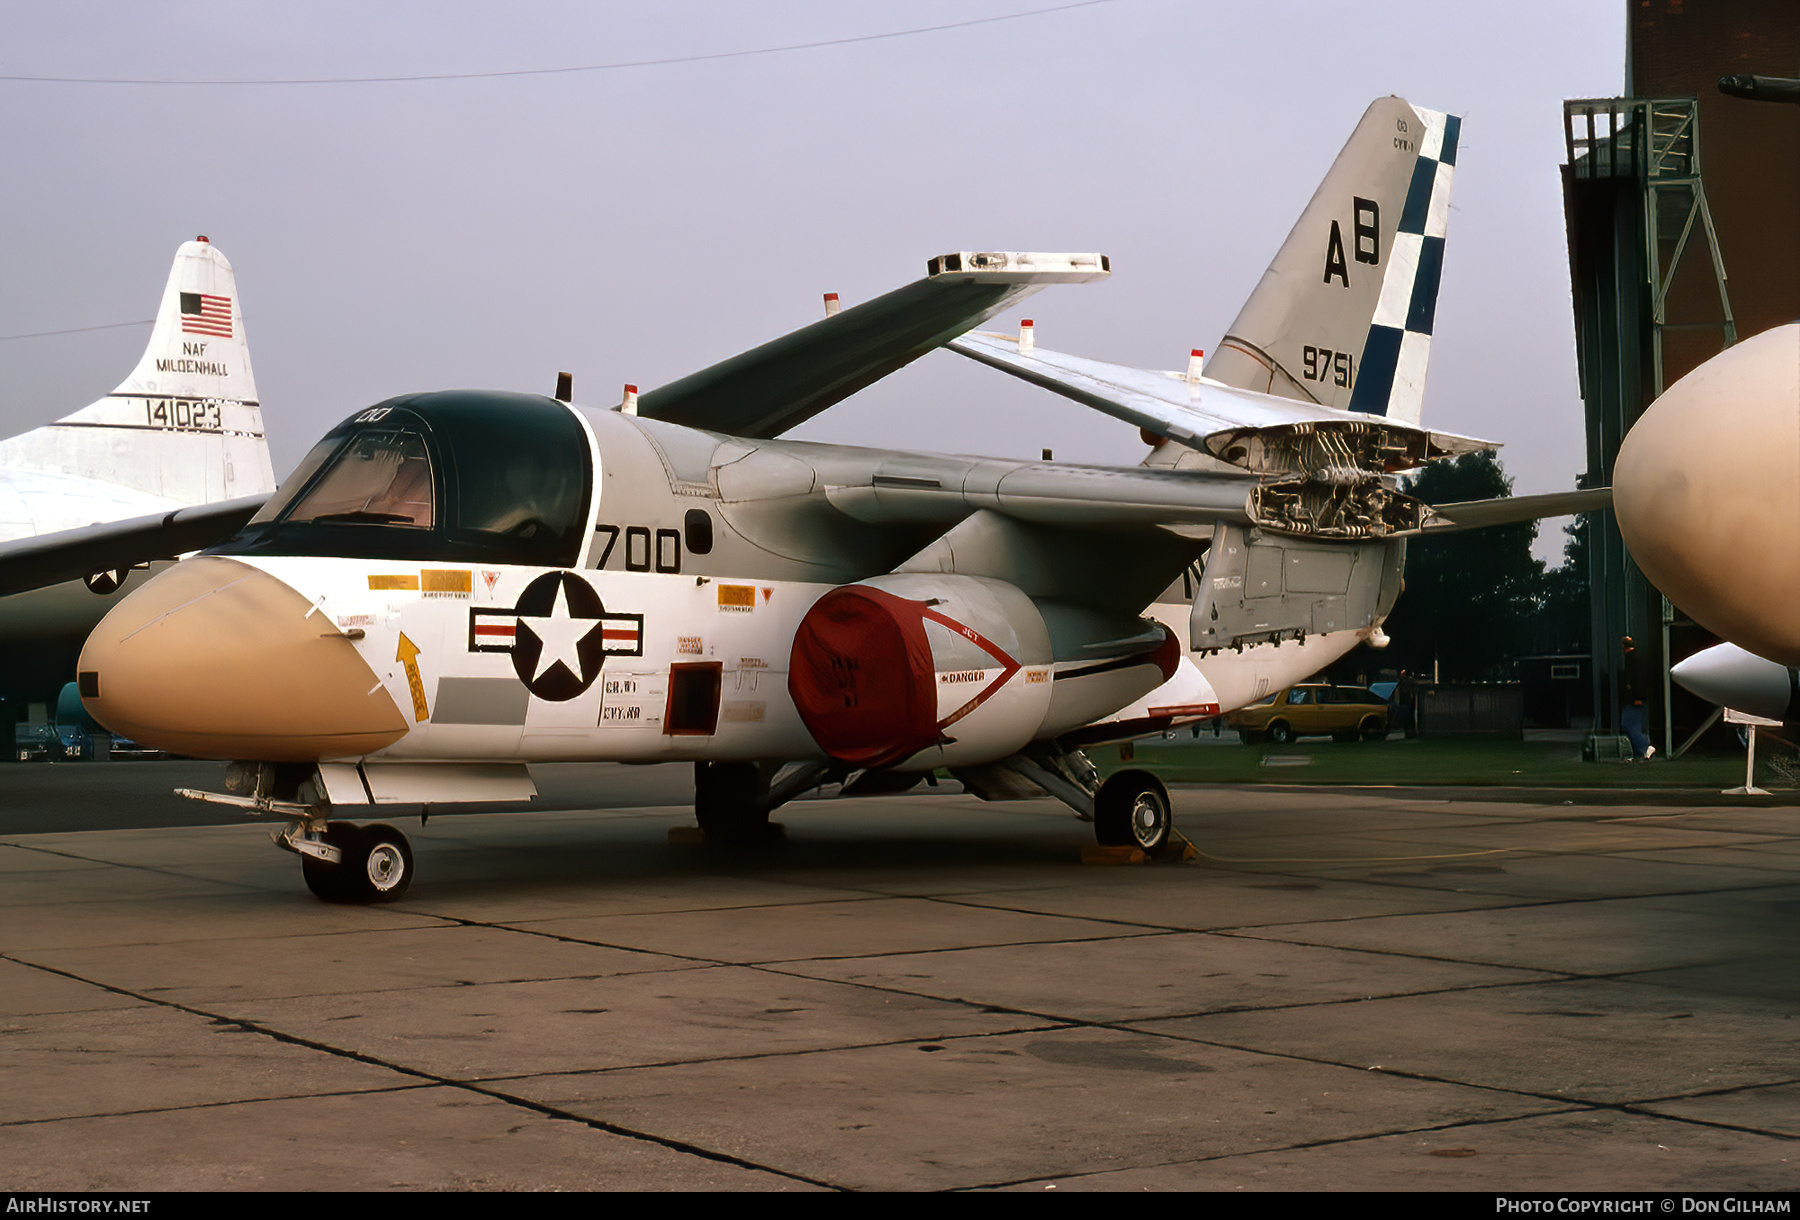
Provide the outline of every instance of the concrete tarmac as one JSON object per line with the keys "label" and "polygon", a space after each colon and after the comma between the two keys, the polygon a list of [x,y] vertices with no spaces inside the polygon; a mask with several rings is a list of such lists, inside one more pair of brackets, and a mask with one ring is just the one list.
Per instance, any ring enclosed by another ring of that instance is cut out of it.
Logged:
{"label": "concrete tarmac", "polygon": [[691,814],[667,807],[492,813],[409,820],[419,879],[404,902],[371,908],[322,905],[256,824],[0,834],[0,1188],[11,1190],[486,1189],[1113,1189],[1792,1190],[1800,1186],[1800,841],[1791,809],[1550,805],[1247,788],[1178,790],[1178,819],[1207,855],[1188,865],[1083,865],[1090,830],[1051,802],[987,805],[955,793],[798,802],[781,810],[786,843],[739,855],[669,841]]}

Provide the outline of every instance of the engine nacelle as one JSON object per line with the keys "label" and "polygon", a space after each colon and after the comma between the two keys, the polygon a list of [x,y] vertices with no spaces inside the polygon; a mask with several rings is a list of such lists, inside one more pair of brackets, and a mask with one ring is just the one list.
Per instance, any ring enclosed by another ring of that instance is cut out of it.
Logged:
{"label": "engine nacelle", "polygon": [[987,762],[1010,755],[1034,739],[1049,710],[1053,683],[1050,635],[1041,614],[1024,592],[999,580],[953,574],[899,573],[833,589],[812,606],[796,631],[789,669],[788,689],[807,729],[830,757],[849,766],[917,770]]}

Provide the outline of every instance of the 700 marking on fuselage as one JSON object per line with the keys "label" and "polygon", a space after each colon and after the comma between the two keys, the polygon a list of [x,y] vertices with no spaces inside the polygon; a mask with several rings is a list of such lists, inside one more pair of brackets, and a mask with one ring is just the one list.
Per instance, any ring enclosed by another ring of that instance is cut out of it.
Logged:
{"label": "700 marking on fuselage", "polygon": [[595,568],[606,569],[623,535],[623,566],[626,571],[678,574],[682,571],[682,532],[676,529],[629,525],[622,527],[609,524],[595,526],[595,533],[605,539],[602,551],[595,561]]}

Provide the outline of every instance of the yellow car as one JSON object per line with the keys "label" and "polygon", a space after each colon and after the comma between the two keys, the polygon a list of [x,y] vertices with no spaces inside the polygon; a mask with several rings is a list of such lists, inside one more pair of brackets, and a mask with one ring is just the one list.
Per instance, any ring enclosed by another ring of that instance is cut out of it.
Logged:
{"label": "yellow car", "polygon": [[1231,714],[1227,720],[1245,743],[1266,740],[1283,745],[1304,736],[1329,736],[1340,742],[1384,740],[1388,734],[1390,705],[1367,688],[1304,683],[1290,688]]}

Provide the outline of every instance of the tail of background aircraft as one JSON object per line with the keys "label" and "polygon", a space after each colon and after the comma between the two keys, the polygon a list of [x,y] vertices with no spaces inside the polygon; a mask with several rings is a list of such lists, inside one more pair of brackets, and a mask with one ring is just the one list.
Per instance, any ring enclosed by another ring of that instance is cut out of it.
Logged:
{"label": "tail of background aircraft", "polygon": [[203,237],[179,247],[147,348],[133,373],[106,398],[51,424],[0,443],[0,471],[22,471],[92,480],[187,506],[270,493],[275,488],[232,269],[226,258]]}
{"label": "tail of background aircraft", "polygon": [[1460,126],[1460,118],[1414,107],[1392,96],[1373,102],[1205,368],[1206,376],[1224,384],[1304,402],[1386,416],[1398,422],[1418,424],[1441,270],[1450,192]]}

